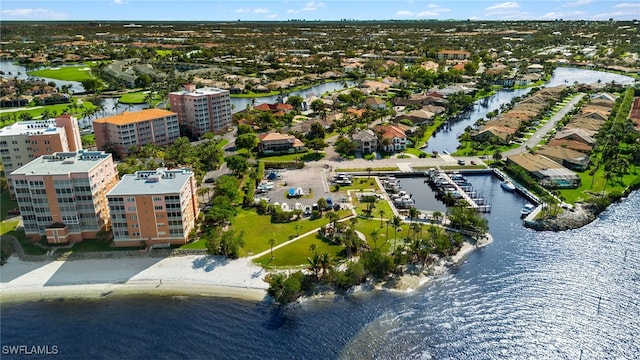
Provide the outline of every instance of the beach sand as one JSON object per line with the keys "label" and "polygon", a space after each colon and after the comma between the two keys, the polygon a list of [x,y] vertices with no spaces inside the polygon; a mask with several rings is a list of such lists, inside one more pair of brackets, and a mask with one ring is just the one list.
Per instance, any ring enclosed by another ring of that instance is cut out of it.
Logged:
{"label": "beach sand", "polygon": [[137,294],[229,297],[253,301],[262,301],[266,296],[267,283],[263,280],[266,273],[262,268],[253,264],[250,259],[229,260],[219,257],[199,255],[162,258],[130,258],[29,262],[13,257],[0,269],[0,302],[18,302],[34,300],[69,298],[98,298]]}

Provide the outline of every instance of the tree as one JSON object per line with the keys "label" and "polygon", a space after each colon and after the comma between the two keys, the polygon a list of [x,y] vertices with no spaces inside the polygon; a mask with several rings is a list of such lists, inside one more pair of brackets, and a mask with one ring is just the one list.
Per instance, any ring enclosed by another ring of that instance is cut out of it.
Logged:
{"label": "tree", "polygon": [[301,96],[295,95],[291,95],[293,96],[289,96],[286,102],[294,107],[299,110],[301,109],[301,106],[304,100]]}
{"label": "tree", "polygon": [[344,136],[340,136],[336,141],[334,148],[337,152],[343,155],[345,155],[352,154],[356,149],[356,145],[350,140],[346,137]]}
{"label": "tree", "polygon": [[498,161],[500,161],[502,159],[502,155],[498,149],[496,150],[495,151],[493,155],[493,160]]}
{"label": "tree", "polygon": [[380,221],[380,228],[384,227],[383,226],[383,220],[385,213],[385,211],[381,209],[380,211],[379,209]]}
{"label": "tree", "polygon": [[324,198],[319,198],[317,202],[318,208],[322,211],[328,208],[328,204],[326,199]]}
{"label": "tree", "polygon": [[259,140],[256,134],[252,133],[243,133],[236,138],[235,143],[237,148],[242,149],[247,149],[248,151],[252,151],[257,145],[259,141]]}
{"label": "tree", "polygon": [[233,171],[236,176],[239,176],[245,173],[249,168],[249,164],[246,158],[242,156],[238,155],[233,155],[226,158],[226,162],[229,169]]}
{"label": "tree", "polygon": [[276,240],[274,238],[270,238],[269,241],[271,255],[271,259],[274,259],[273,250],[274,245],[276,244]]}
{"label": "tree", "polygon": [[94,78],[89,78],[81,80],[81,83],[86,92],[95,92],[99,84],[98,80]]}

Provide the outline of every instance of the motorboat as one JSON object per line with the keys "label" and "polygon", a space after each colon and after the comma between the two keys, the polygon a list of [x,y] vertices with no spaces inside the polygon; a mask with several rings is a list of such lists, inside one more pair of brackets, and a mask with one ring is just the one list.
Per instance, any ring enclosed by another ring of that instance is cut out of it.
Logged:
{"label": "motorboat", "polygon": [[505,181],[501,182],[501,187],[505,190],[511,192],[513,192],[516,188],[514,184],[512,182],[508,180],[503,180]]}
{"label": "motorboat", "polygon": [[535,206],[531,204],[526,204],[522,207],[521,212],[521,216],[523,217],[529,215],[535,208]]}

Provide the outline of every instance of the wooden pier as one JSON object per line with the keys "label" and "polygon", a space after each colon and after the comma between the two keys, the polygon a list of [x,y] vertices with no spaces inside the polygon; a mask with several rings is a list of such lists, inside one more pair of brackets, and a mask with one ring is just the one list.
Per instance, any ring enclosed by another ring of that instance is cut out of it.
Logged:
{"label": "wooden pier", "polygon": [[471,186],[462,186],[457,183],[449,174],[444,171],[438,171],[438,175],[442,177],[446,180],[448,184],[452,185],[456,190],[459,195],[467,202],[469,208],[472,208],[478,212],[487,213],[491,211],[491,205],[487,203],[485,199],[479,196],[476,191],[473,190]]}

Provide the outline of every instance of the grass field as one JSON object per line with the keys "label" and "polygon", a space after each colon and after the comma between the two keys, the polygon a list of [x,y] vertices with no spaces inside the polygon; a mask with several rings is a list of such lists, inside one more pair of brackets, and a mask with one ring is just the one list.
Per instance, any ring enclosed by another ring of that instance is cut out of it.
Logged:
{"label": "grass field", "polygon": [[[246,243],[243,249],[243,256],[253,254],[257,254],[270,248],[269,241],[272,238],[276,240],[276,245],[284,242],[295,236],[323,226],[327,224],[328,220],[323,217],[319,219],[311,220],[302,220],[290,223],[281,223],[277,224],[271,223],[271,216],[259,215],[253,209],[247,210],[242,209],[231,223],[235,229],[244,231],[244,239]],[[350,215],[349,211],[339,211],[341,218]],[[295,225],[300,227],[296,232]]]}
{"label": "grass field", "polygon": [[65,66],[57,68],[52,68],[39,70],[28,72],[29,75],[42,77],[61,80],[70,81],[81,81],[87,79],[93,78],[91,72],[86,64],[75,66]]}
{"label": "grass field", "polygon": [[[18,119],[22,113],[29,113],[33,119],[40,119],[45,109],[49,111],[49,117],[53,117],[54,111],[57,115],[61,115],[66,108],[69,114],[79,117],[82,117],[82,113],[83,109],[79,106],[76,111],[71,107],[71,103],[67,103],[65,104],[48,105],[42,106],[38,106],[31,108],[27,107],[26,110],[22,110],[14,112],[12,112]],[[87,100],[81,104],[87,109],[92,109],[97,107]],[[0,116],[4,117],[8,115],[8,112],[0,113]]]}
{"label": "grass field", "polygon": [[[120,103],[127,104],[142,104],[146,103],[146,100],[148,92],[142,91],[137,92],[133,92],[122,95],[118,100]],[[156,103],[161,100],[160,96],[156,94],[152,99],[152,103]]]}
{"label": "grass field", "polygon": [[256,263],[264,267],[292,267],[306,265],[308,257],[313,256],[310,248],[313,243],[316,247],[316,253],[329,253],[335,259],[344,258],[345,254],[344,246],[333,244],[318,237],[317,232],[306,236],[293,243],[276,250],[272,253],[274,257],[271,261],[271,254],[267,254],[255,260]]}
{"label": "grass field", "polygon": [[298,160],[303,161],[313,161],[322,159],[325,155],[322,153],[318,153],[311,151],[305,152],[273,156],[261,157],[260,156],[259,160],[267,162],[289,162]]}
{"label": "grass field", "polygon": [[0,220],[3,220],[7,218],[7,212],[10,210],[18,207],[17,202],[13,200],[11,200],[10,196],[9,191],[2,191],[0,195]]}
{"label": "grass field", "polygon": [[12,231],[15,230],[15,229],[19,223],[19,221],[15,220],[17,221],[11,221],[1,222],[0,225],[0,235],[3,235]]}

